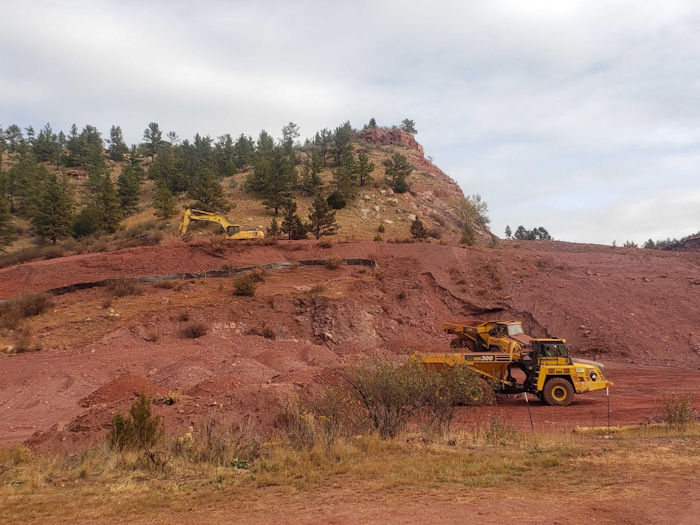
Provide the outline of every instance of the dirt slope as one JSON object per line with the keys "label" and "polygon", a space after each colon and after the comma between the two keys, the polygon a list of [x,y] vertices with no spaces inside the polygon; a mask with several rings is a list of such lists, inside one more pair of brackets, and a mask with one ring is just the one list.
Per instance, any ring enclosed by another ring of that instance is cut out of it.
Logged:
{"label": "dirt slope", "polygon": [[[175,394],[175,405],[159,404],[156,408],[171,429],[183,429],[215,416],[234,422],[250,417],[267,427],[283,402],[295,393],[314,389],[335,379],[332,370],[375,351],[407,354],[415,350],[445,349],[450,339],[439,331],[442,320],[521,319],[534,334],[567,337],[577,355],[595,357],[611,365],[615,423],[638,422],[656,415],[659,400],[670,391],[700,392],[696,371],[700,368],[700,331],[697,326],[700,303],[700,255],[559,243],[504,243],[500,248],[467,248],[436,244],[338,243],[327,249],[310,240],[267,247],[238,245],[220,251],[205,243],[190,245],[178,243],[36,262],[0,270],[0,297],[8,298],[63,285],[106,278],[190,272],[279,261],[326,258],[330,256],[372,258],[379,264],[379,271],[347,266],[335,270],[319,267],[270,271],[253,298],[232,297],[230,280],[211,279],[188,282],[171,290],[144,286],[142,295],[122,297],[105,306],[106,289],[92,289],[57,297],[52,311],[25,322],[41,351],[2,357],[3,381],[0,385],[0,443],[32,438],[34,443],[69,446],[86,442],[104,433],[115,410],[127,407],[136,390],[144,390],[164,401]],[[591,394],[567,409],[535,406],[539,424],[587,425],[605,413],[605,395]],[[210,328],[206,336],[193,340],[181,337],[184,318],[204,320]],[[518,421],[524,413],[519,401],[504,401],[497,407],[483,411],[484,418],[494,410]],[[4,331],[2,341],[12,344],[17,334]],[[256,335],[268,327],[276,340]]]}

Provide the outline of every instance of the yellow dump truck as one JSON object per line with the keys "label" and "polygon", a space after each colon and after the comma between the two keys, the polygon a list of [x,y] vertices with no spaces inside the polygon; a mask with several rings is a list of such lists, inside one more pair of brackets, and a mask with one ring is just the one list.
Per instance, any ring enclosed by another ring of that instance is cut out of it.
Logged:
{"label": "yellow dump truck", "polygon": [[[472,336],[482,341],[476,351],[415,354],[415,358],[426,368],[437,370],[463,363],[493,385],[497,393],[509,394],[532,393],[548,405],[566,406],[572,402],[575,395],[611,387],[613,383],[606,379],[604,366],[598,362],[569,357],[569,347],[564,339],[528,337],[528,341],[508,341],[508,327],[521,325],[517,322],[497,322],[478,325],[462,325],[446,323],[443,328],[448,333],[470,334],[465,338],[473,341]],[[491,336],[491,329],[484,331],[489,324],[505,326],[506,332],[495,332]],[[497,338],[499,344],[490,344]],[[472,329],[483,327],[481,331]]]}

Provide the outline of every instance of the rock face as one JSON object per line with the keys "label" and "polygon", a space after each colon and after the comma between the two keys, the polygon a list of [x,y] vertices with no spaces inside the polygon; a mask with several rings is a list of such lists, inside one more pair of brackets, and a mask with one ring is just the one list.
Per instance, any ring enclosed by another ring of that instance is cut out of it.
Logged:
{"label": "rock face", "polygon": [[357,132],[357,138],[362,141],[378,145],[396,145],[406,147],[416,151],[420,157],[424,157],[424,149],[415,139],[413,135],[398,128],[367,128]]}
{"label": "rock face", "polygon": [[696,234],[684,238],[677,242],[671,244],[663,248],[663,250],[670,251],[679,251],[700,252],[700,234]]}

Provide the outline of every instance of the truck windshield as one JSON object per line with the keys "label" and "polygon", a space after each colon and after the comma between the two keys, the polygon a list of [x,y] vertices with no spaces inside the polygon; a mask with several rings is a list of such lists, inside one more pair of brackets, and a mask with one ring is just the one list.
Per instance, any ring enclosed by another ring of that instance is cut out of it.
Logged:
{"label": "truck windshield", "polygon": [[508,325],[508,335],[513,335],[524,334],[523,330],[522,325],[518,324],[516,325]]}

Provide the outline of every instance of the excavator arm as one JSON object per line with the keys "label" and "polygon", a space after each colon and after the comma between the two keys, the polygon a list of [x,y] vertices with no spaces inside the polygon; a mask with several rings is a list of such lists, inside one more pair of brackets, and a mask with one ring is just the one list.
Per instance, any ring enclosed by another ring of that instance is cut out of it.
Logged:
{"label": "excavator arm", "polygon": [[187,209],[184,214],[179,229],[179,233],[181,237],[185,236],[191,221],[200,221],[213,222],[219,224],[225,233],[227,233],[229,226],[233,225],[223,215],[194,209]]}

